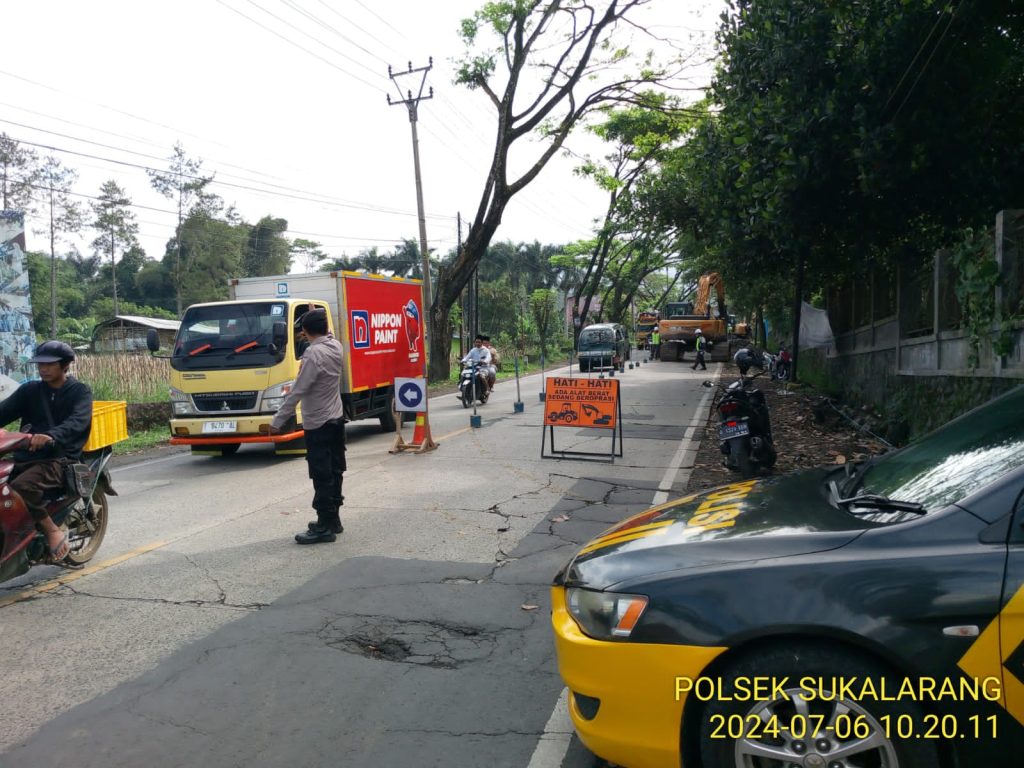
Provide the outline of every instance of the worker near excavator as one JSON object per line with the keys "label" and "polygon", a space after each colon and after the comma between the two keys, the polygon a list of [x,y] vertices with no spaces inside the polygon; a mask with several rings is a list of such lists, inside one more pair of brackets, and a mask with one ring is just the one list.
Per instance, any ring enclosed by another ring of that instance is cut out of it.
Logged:
{"label": "worker near excavator", "polygon": [[696,357],[692,369],[696,370],[699,363],[702,370],[706,370],[705,356],[707,341],[704,337],[700,328],[695,330],[695,337],[694,341]]}

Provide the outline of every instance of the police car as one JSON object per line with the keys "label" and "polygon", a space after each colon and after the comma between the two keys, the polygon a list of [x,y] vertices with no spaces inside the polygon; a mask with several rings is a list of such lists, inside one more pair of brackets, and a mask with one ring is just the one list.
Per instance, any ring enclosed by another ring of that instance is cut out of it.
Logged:
{"label": "police car", "polygon": [[570,713],[580,739],[596,755],[626,768],[870,768],[1021,765],[1024,746],[1024,387],[1017,388],[904,448],[862,463],[743,482],[674,500],[625,521],[584,546],[555,578],[552,617],[561,676],[570,690]]}

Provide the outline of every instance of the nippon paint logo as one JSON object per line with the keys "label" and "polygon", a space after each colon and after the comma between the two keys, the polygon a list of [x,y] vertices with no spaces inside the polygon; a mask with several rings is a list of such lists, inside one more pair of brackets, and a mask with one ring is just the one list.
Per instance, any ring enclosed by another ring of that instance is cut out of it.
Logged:
{"label": "nippon paint logo", "polygon": [[[352,344],[355,349],[368,349],[372,347],[394,345],[398,342],[400,330],[405,329],[407,335],[413,334],[417,341],[419,337],[418,314],[418,309],[415,313],[416,319],[415,328],[410,329],[410,320],[408,308],[404,308],[402,313],[371,313],[365,310],[351,310],[352,330]],[[410,347],[415,348],[415,342],[410,340]]]}

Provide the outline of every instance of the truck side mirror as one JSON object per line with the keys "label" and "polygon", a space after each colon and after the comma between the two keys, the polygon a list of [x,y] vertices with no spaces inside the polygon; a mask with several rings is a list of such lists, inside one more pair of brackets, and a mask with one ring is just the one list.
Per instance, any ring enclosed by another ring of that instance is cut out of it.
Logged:
{"label": "truck side mirror", "polygon": [[285,322],[281,321],[276,321],[272,327],[271,341],[268,346],[268,350],[270,354],[276,357],[282,352],[287,340],[287,326]]}
{"label": "truck side mirror", "polygon": [[156,329],[151,328],[147,332],[146,341],[148,350],[154,353],[159,352],[160,344],[159,335]]}
{"label": "truck side mirror", "polygon": [[287,324],[282,321],[276,321],[272,327],[272,343],[280,347],[285,346],[287,339]]}

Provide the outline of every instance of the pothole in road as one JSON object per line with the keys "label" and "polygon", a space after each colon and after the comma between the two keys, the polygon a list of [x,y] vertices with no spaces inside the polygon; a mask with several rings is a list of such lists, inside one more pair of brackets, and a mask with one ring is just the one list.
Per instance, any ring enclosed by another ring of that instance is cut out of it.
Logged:
{"label": "pothole in road", "polygon": [[329,624],[317,634],[325,644],[342,651],[378,660],[449,669],[486,659],[494,650],[496,645],[495,637],[472,627],[423,621],[402,621],[390,618],[375,619],[343,618]]}

